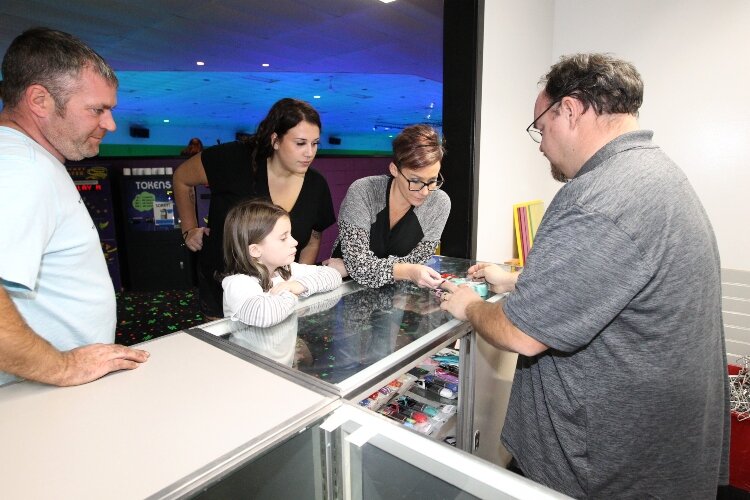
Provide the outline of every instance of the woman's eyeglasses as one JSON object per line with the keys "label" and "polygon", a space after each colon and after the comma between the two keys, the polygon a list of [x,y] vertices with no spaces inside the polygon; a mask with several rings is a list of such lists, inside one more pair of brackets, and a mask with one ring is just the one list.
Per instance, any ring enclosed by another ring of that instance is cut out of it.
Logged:
{"label": "woman's eyeglasses", "polygon": [[399,168],[399,172],[408,182],[408,189],[411,191],[421,191],[425,187],[427,187],[428,191],[435,191],[439,189],[444,183],[444,178],[440,172],[437,179],[429,182],[424,182],[420,180],[412,180],[407,178]]}

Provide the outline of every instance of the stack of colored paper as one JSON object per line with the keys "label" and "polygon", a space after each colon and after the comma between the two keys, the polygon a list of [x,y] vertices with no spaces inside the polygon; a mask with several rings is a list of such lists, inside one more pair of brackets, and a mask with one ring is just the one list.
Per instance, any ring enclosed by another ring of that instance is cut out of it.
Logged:
{"label": "stack of colored paper", "polygon": [[513,204],[513,212],[518,258],[521,266],[525,265],[526,260],[531,249],[536,232],[544,213],[544,206],[543,201],[539,200]]}

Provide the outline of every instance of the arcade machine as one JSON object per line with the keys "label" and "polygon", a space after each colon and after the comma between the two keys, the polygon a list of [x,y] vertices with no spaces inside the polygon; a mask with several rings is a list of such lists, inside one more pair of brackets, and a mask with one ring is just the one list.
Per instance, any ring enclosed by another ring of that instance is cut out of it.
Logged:
{"label": "arcade machine", "polygon": [[207,227],[208,219],[208,215],[211,196],[210,188],[206,185],[200,185],[195,187],[196,193],[196,205],[198,225],[202,227]]}
{"label": "arcade machine", "polygon": [[97,229],[108,269],[116,291],[122,291],[122,285],[119,252],[116,237],[114,207],[112,196],[112,189],[109,169],[103,166],[69,166],[67,169],[79,192],[83,201],[86,206]]}
{"label": "arcade machine", "polygon": [[172,190],[172,168],[124,168],[121,183],[123,210],[125,220],[124,235],[127,249],[126,254],[130,289],[136,291],[151,291],[192,288],[194,281],[193,276],[192,253],[184,246]]}

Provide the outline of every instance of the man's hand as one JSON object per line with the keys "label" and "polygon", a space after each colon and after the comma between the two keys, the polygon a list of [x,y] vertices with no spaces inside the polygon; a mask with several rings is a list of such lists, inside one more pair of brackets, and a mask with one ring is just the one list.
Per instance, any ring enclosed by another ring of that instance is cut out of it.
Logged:
{"label": "man's hand", "polygon": [[348,277],[348,273],[345,267],[343,259],[339,258],[331,258],[322,262],[323,265],[333,268],[341,274],[342,278]]}
{"label": "man's hand", "polygon": [[35,333],[26,323],[11,300],[4,287],[0,285],[0,369],[4,371],[25,379],[53,385],[64,386],[79,385],[93,381],[113,371],[135,368],[148,359],[149,355],[146,351],[128,348],[120,345],[106,344],[93,344],[63,352],[59,351],[46,340]]}
{"label": "man's hand", "polygon": [[466,275],[473,280],[479,280],[484,279],[490,285],[490,289],[496,293],[503,293],[508,292],[514,289],[519,273],[506,271],[499,266],[494,264],[484,263],[479,263],[469,268]]}
{"label": "man's hand", "polygon": [[61,386],[71,386],[84,384],[96,380],[113,371],[135,369],[149,358],[149,353],[143,350],[129,348],[124,346],[113,344],[92,344],[61,353],[64,361],[64,368],[58,379],[49,382]]}
{"label": "man's hand", "polygon": [[[441,309],[448,311],[457,319],[464,321],[470,321],[474,330],[492,345],[500,349],[516,352],[528,356],[534,356],[547,350],[548,346],[536,340],[519,329],[506,317],[501,303],[487,303],[467,285],[457,286],[447,280],[441,287],[448,292],[441,295]],[[487,269],[491,265],[483,264],[479,269]],[[501,273],[518,275],[518,273],[507,273],[500,268]],[[476,271],[477,266],[473,266],[469,272]]]}
{"label": "man's hand", "polygon": [[210,235],[210,228],[199,227],[195,227],[187,231],[184,238],[185,244],[191,251],[195,252],[201,250],[203,246],[203,241],[204,235]]}
{"label": "man's hand", "polygon": [[464,321],[468,320],[466,311],[470,304],[477,302],[484,302],[482,298],[474,292],[472,288],[466,285],[458,286],[449,282],[444,282],[441,288],[446,290],[441,297],[441,309],[447,311],[457,319]]}
{"label": "man's hand", "polygon": [[284,291],[288,291],[298,296],[306,291],[306,288],[302,284],[297,281],[293,280],[280,282],[272,288],[269,293],[272,295],[278,295],[284,292]]}

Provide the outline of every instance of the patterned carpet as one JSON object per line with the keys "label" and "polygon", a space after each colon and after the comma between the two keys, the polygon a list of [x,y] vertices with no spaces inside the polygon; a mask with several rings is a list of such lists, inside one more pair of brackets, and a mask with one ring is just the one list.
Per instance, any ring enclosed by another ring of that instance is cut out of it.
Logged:
{"label": "patterned carpet", "polygon": [[190,290],[172,290],[156,292],[121,292],[117,294],[117,325],[115,342],[124,345],[132,345],[206,322],[198,308],[197,289]]}

